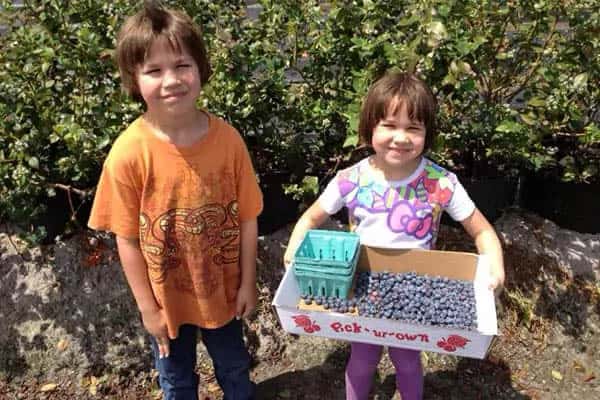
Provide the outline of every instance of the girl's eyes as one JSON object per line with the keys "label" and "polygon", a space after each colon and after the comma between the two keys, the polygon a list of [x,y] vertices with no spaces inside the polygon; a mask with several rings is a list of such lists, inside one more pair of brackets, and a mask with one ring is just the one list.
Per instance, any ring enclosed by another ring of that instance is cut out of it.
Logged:
{"label": "girl's eyes", "polygon": [[[418,132],[425,128],[418,126],[410,126],[406,128],[407,131],[416,132]],[[382,126],[388,129],[396,129],[397,127],[395,124],[391,123],[383,123]]]}
{"label": "girl's eyes", "polygon": [[[143,72],[146,74],[156,74],[160,72],[161,70],[156,68],[155,69],[151,69]],[[191,64],[179,64],[175,67],[179,69],[187,68],[191,67]]]}

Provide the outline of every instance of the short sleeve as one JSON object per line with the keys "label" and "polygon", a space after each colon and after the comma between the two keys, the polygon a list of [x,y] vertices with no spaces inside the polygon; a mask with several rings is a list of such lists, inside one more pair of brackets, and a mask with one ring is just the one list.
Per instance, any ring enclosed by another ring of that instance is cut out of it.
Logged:
{"label": "short sleeve", "polygon": [[338,183],[339,172],[328,184],[318,200],[319,205],[323,208],[324,211],[331,215],[337,213],[345,205],[343,197],[341,195]]}
{"label": "short sleeve", "polygon": [[240,135],[236,132],[238,139],[236,147],[236,164],[237,184],[236,182],[239,216],[241,222],[256,218],[262,212],[263,206],[263,199],[261,190],[258,184],[257,177],[251,161],[250,155],[244,142]]}
{"label": "short sleeve", "polygon": [[141,197],[132,180],[128,175],[131,171],[127,171],[127,164],[123,162],[111,162],[108,158],[104,165],[102,173],[97,187],[88,225],[91,229],[108,231],[125,238],[139,238],[139,226]]}
{"label": "short sleeve", "polygon": [[459,222],[464,220],[470,216],[475,210],[475,205],[461,183],[456,179],[456,181],[452,197],[449,203],[446,208],[446,212],[449,214],[452,219]]}

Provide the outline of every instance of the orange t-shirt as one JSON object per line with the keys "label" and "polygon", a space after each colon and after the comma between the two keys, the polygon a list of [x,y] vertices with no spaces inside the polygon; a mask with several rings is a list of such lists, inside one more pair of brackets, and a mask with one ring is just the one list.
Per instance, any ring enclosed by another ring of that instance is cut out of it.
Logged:
{"label": "orange t-shirt", "polygon": [[139,238],[141,250],[146,261],[149,279],[158,305],[165,311],[170,338],[177,337],[179,325],[188,323],[207,328],[218,328],[234,318],[236,297],[240,282],[239,250],[240,246],[240,222],[256,218],[262,210],[262,197],[247,149],[239,133],[224,121],[209,113],[209,127],[207,133],[197,142],[188,147],[177,147],[156,137],[145,120],[141,117],[134,121],[116,140],[104,164],[88,225],[93,229],[110,231],[123,238]]}

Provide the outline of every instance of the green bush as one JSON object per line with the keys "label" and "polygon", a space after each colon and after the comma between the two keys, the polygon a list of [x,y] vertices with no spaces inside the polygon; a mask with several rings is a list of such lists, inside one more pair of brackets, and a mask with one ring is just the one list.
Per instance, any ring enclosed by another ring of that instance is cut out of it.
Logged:
{"label": "green bush", "polygon": [[[301,196],[305,190],[314,193],[316,183],[350,162],[356,152],[359,106],[370,82],[389,68],[418,71],[431,85],[440,99],[439,138],[432,157],[466,176],[514,175],[531,170],[545,170],[564,180],[599,182],[599,38],[600,15],[594,0],[556,2],[551,0],[375,1],[257,1],[261,11],[257,18],[249,18],[246,1],[168,1],[164,2],[184,9],[203,25],[214,74],[200,101],[208,108],[232,122],[246,138],[260,175],[273,171],[291,174],[288,190]],[[7,0],[2,0],[2,23],[10,28],[0,39],[0,217],[28,225],[43,211],[45,198],[67,188],[75,196],[91,195],[103,161],[113,139],[142,109],[121,94],[117,72],[111,58],[115,34],[124,17],[139,5],[126,1],[73,0],[68,3],[56,0],[30,0],[23,9],[14,10]]]}
{"label": "green bush", "polygon": [[25,2],[25,8],[12,10],[8,4],[3,4],[3,25],[18,19],[21,23],[1,38],[0,105],[0,216],[18,222],[30,222],[45,208],[39,201],[69,187],[87,192],[94,188],[102,162],[113,140],[138,111],[139,107],[127,101],[121,93],[117,74],[111,60],[111,52],[118,23],[116,16],[126,2],[108,4],[101,2],[72,1],[67,8],[62,1]]}

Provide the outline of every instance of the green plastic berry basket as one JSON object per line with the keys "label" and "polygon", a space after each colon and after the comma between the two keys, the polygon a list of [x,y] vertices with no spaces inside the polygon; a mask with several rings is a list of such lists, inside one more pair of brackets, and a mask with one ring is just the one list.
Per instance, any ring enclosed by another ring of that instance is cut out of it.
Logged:
{"label": "green plastic berry basket", "polygon": [[299,287],[301,293],[305,295],[325,296],[330,297],[347,298],[353,283],[354,273],[346,276],[333,274],[318,273],[313,271],[301,271],[295,270],[295,274]]}
{"label": "green plastic berry basket", "polygon": [[294,260],[295,264],[301,267],[320,266],[349,270],[355,266],[358,260],[359,246],[360,242],[359,237],[356,233],[339,231],[317,230],[309,230],[306,234],[298,249],[295,254]]}
{"label": "green plastic berry basket", "polygon": [[348,232],[321,230],[309,230],[305,236],[294,257],[294,271],[302,294],[308,294],[341,297],[346,297],[352,283],[358,258],[360,243],[359,236],[354,233]]}

